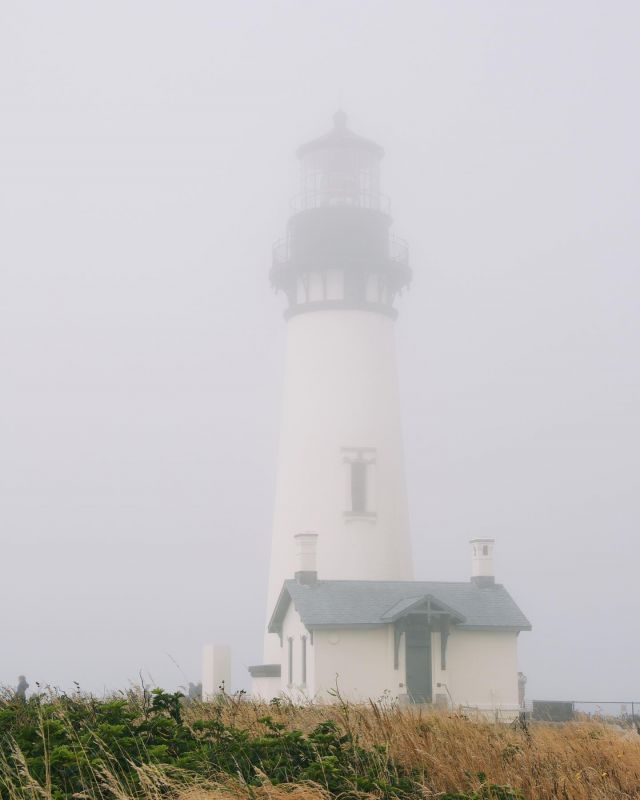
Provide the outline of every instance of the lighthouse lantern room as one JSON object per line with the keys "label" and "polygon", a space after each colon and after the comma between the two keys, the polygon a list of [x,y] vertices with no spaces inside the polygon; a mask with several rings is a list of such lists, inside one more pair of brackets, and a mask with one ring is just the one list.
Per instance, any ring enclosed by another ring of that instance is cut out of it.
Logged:
{"label": "lighthouse lantern room", "polygon": [[345,308],[373,311],[395,317],[394,298],[410,282],[407,245],[390,235],[389,201],[380,191],[380,161],[383,156],[382,147],[351,132],[346,125],[346,115],[340,111],[334,115],[334,127],[331,132],[300,147],[297,152],[300,162],[300,192],[292,201],[293,213],[289,221],[287,237],[274,246],[271,280],[274,287],[284,292],[289,305],[286,317],[312,310]]}

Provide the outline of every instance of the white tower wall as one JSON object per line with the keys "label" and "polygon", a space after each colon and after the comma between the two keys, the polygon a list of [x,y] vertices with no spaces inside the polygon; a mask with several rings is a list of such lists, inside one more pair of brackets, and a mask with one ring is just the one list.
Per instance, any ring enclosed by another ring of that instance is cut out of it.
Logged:
{"label": "white tower wall", "polygon": [[[310,530],[317,533],[317,567],[319,579],[408,580],[413,578],[395,355],[394,322],[388,315],[365,310],[327,309],[294,315],[288,323],[285,381],[268,595],[267,617],[271,614],[284,580],[293,577],[296,570],[295,534]],[[351,512],[350,460],[365,460],[367,497],[365,513]],[[279,657],[278,637],[267,634],[266,662]]]}

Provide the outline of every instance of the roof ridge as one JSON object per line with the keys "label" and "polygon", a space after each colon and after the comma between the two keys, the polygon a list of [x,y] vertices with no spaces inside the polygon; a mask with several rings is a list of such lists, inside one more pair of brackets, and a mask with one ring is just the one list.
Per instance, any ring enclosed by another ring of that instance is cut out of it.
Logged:
{"label": "roof ridge", "polygon": [[[317,586],[323,584],[369,584],[422,585],[427,584],[431,585],[468,586],[476,587],[475,583],[469,579],[458,581],[441,581],[428,579],[420,580],[372,579],[317,579],[314,585]],[[496,583],[490,586],[482,587],[482,590],[494,588],[494,587],[505,588],[503,583]],[[285,580],[285,584],[293,584],[297,583],[296,578],[289,578]]]}

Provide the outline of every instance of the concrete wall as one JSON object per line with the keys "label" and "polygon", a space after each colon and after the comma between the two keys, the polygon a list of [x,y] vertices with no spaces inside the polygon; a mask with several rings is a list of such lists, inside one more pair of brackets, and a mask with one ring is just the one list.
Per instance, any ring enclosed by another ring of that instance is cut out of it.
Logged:
{"label": "concrete wall", "polygon": [[[270,617],[284,580],[293,576],[295,569],[294,534],[310,530],[318,533],[318,571],[320,579],[412,579],[412,571],[402,438],[396,372],[393,320],[381,314],[355,310],[322,310],[293,317],[288,323],[286,366],[266,617]],[[344,448],[373,447],[375,458],[375,518],[354,518],[346,515]],[[268,636],[265,645],[265,664],[275,659],[279,649],[277,638]]]}

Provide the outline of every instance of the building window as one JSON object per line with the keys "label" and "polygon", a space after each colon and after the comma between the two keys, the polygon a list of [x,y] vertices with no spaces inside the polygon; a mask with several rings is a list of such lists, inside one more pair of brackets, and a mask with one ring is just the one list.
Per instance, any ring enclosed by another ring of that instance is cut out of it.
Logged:
{"label": "building window", "polygon": [[307,637],[302,635],[301,640],[301,674],[302,672],[301,681],[302,685],[306,687],[307,679]]}
{"label": "building window", "polygon": [[346,519],[365,518],[374,521],[376,517],[375,504],[375,480],[376,452],[374,448],[366,447],[342,447],[343,462],[346,470],[345,476],[346,482],[345,515]]}
{"label": "building window", "polygon": [[288,639],[288,651],[287,680],[288,686],[292,686],[293,682],[293,640],[290,636]]}

